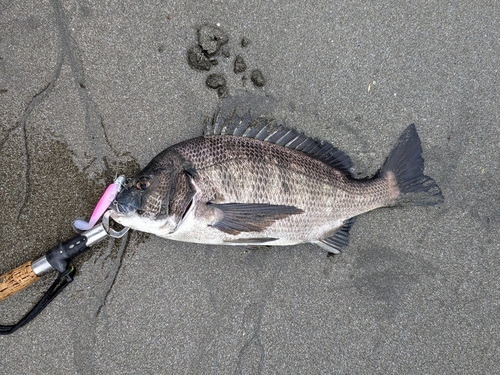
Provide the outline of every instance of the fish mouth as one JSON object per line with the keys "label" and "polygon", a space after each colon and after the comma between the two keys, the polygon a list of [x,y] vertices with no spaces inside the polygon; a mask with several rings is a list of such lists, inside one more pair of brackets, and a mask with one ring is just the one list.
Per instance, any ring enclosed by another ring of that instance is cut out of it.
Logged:
{"label": "fish mouth", "polygon": [[110,206],[110,207],[114,212],[125,215],[131,215],[137,212],[139,215],[142,211],[140,205],[140,199],[132,194],[128,193],[125,189],[124,191],[120,192],[116,198]]}
{"label": "fish mouth", "polygon": [[110,208],[114,212],[122,214],[127,215],[134,213],[138,209],[135,207],[133,207],[127,204],[124,204],[115,200],[111,205]]}

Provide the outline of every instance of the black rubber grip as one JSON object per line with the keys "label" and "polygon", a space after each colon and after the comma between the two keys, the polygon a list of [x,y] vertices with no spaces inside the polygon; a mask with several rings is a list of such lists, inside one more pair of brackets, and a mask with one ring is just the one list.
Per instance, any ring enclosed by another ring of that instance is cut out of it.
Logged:
{"label": "black rubber grip", "polygon": [[69,261],[81,253],[88,249],[86,244],[87,240],[86,236],[78,235],[65,242],[61,243],[57,245],[47,252],[46,257],[47,260],[51,266],[60,272],[63,272],[67,269]]}

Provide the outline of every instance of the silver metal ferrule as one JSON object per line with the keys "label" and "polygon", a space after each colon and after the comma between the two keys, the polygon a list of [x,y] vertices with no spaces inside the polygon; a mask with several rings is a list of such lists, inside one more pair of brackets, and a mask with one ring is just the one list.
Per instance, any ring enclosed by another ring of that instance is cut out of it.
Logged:
{"label": "silver metal ferrule", "polygon": [[31,266],[33,271],[36,275],[40,276],[53,269],[53,268],[47,260],[45,255],[40,258],[32,262]]}
{"label": "silver metal ferrule", "polygon": [[91,247],[95,243],[99,242],[108,236],[108,234],[101,223],[100,223],[89,230],[82,233],[81,235],[86,237],[87,238],[86,245],[87,247]]}

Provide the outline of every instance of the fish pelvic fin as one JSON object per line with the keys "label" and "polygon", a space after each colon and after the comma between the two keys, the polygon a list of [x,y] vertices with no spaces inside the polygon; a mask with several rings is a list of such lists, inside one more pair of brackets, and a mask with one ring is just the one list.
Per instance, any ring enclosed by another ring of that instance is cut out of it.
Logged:
{"label": "fish pelvic fin", "polygon": [[391,191],[391,195],[394,199],[392,204],[396,205],[415,206],[428,206],[440,204],[445,200],[440,189],[436,183],[431,177],[424,175],[424,160],[422,156],[422,146],[414,124],[411,124],[406,128],[398,139],[395,145],[380,172],[378,177],[388,179]]}
{"label": "fish pelvic fin", "polygon": [[349,232],[356,220],[356,217],[354,217],[344,221],[343,226],[338,229],[334,234],[327,238],[313,242],[318,246],[331,253],[336,254],[341,253],[342,249],[348,246],[349,242]]}

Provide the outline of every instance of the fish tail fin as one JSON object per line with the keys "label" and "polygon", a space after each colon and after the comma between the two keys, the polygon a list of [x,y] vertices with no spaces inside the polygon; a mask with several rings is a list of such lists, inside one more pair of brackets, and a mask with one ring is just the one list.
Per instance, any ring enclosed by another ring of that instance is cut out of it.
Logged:
{"label": "fish tail fin", "polygon": [[416,130],[415,125],[411,124],[406,128],[398,139],[396,143],[380,172],[379,177],[385,178],[390,180],[393,187],[397,186],[391,194],[394,198],[392,204],[397,205],[413,206],[426,205],[435,205],[443,202],[444,198],[440,189],[434,180],[428,176],[424,175],[424,160],[422,156],[422,151],[421,142]]}

